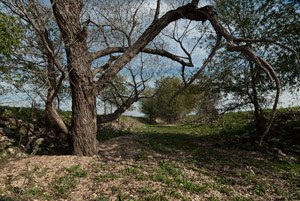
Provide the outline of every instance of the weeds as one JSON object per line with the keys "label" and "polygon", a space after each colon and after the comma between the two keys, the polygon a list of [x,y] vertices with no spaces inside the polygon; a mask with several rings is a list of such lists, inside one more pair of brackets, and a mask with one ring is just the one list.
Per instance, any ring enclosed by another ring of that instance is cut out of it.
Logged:
{"label": "weeds", "polygon": [[78,165],[75,165],[68,168],[64,168],[67,173],[66,175],[60,176],[55,178],[51,183],[51,188],[55,196],[62,197],[66,196],[67,194],[70,190],[75,188],[78,182],[78,178],[84,177],[87,176],[87,172],[84,170]]}

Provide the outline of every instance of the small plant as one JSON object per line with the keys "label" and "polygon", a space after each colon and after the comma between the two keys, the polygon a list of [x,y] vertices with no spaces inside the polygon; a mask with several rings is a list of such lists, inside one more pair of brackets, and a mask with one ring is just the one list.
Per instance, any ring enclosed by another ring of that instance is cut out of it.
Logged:
{"label": "small plant", "polygon": [[182,182],[183,187],[185,190],[199,193],[204,192],[207,190],[207,186],[201,186],[188,180],[189,179],[182,179],[181,184]]}
{"label": "small plant", "polygon": [[4,196],[0,195],[0,200],[3,201],[18,201],[18,199],[6,196]]}
{"label": "small plant", "polygon": [[76,165],[72,166],[68,168],[66,168],[66,170],[71,176],[78,177],[86,177],[87,175],[87,171],[83,170],[79,165]]}
{"label": "small plant", "polygon": [[182,173],[182,171],[175,165],[169,162],[164,162],[160,164],[160,168],[165,171],[170,175],[173,176],[181,175]]}
{"label": "small plant", "polygon": [[153,180],[165,183],[170,183],[170,179],[168,177],[167,172],[166,172],[163,170],[159,168],[159,170],[158,168],[152,177]]}
{"label": "small plant", "polygon": [[253,187],[253,193],[254,191],[257,195],[261,196],[265,195],[268,189],[268,187],[266,185],[262,184],[258,184]]}
{"label": "small plant", "polygon": [[234,196],[236,197],[232,197],[232,201],[252,201],[253,199],[247,197],[239,196]]}
{"label": "small plant", "polygon": [[209,199],[209,201],[219,201],[219,198],[215,197],[216,196],[211,196]]}
{"label": "small plant", "polygon": [[137,191],[144,195],[146,194],[150,194],[155,192],[156,191],[148,187],[143,187]]}
{"label": "small plant", "polygon": [[54,192],[57,196],[62,196],[66,195],[69,190],[75,187],[77,183],[76,179],[73,176],[69,175],[64,175],[66,176],[59,177],[54,180],[51,185]]}
{"label": "small plant", "polygon": [[138,170],[135,168],[127,167],[129,168],[126,168],[120,171],[124,174],[127,175],[133,175],[138,173]]}
{"label": "small plant", "polygon": [[31,187],[29,190],[28,188],[27,194],[30,196],[41,196],[43,193],[42,189],[38,188],[40,187],[35,186]]}
{"label": "small plant", "polygon": [[153,194],[155,195],[150,195],[145,198],[145,200],[150,201],[169,201],[164,195],[158,194]]}
{"label": "small plant", "polygon": [[148,154],[144,149],[142,150],[141,150],[138,156],[138,160],[146,160],[148,156]]}

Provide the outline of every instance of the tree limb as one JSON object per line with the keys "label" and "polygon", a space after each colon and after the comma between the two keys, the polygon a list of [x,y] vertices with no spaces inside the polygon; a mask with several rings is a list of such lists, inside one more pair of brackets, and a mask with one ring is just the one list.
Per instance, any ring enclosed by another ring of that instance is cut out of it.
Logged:
{"label": "tree limb", "polygon": [[[168,58],[181,64],[186,66],[193,67],[193,65],[191,61],[186,62],[177,55],[171,53],[165,50],[161,49],[144,48],[140,51],[142,52],[150,54],[162,56]],[[91,61],[111,54],[118,53],[123,53],[127,51],[128,51],[129,47],[109,47],[105,49],[98,52],[92,53]]]}
{"label": "tree limb", "polygon": [[160,12],[160,0],[157,0],[157,4],[155,13],[154,17],[154,21],[158,19]]}

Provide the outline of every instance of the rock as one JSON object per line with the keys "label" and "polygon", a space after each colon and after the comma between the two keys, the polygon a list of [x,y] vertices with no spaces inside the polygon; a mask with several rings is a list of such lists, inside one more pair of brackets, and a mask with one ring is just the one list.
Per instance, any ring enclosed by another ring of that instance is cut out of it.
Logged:
{"label": "rock", "polygon": [[7,136],[0,136],[0,143],[3,142],[4,142],[9,140]]}
{"label": "rock", "polygon": [[278,154],[281,156],[286,157],[287,155],[280,150],[278,148]]}
{"label": "rock", "polygon": [[34,146],[33,149],[32,154],[35,155],[39,149],[41,144],[44,142],[44,138],[39,138],[34,142]]}
{"label": "rock", "polygon": [[28,129],[24,126],[22,126],[21,128],[20,126],[19,133],[21,136],[25,136],[28,132]]}
{"label": "rock", "polygon": [[27,154],[23,152],[18,152],[16,156],[20,158],[28,157],[27,156]]}
{"label": "rock", "polygon": [[6,136],[1,136],[0,139],[0,147],[6,147],[12,145],[12,144],[14,141],[10,139]]}
{"label": "rock", "polygon": [[29,126],[29,130],[32,130],[33,131],[35,126],[31,123],[27,126]]}
{"label": "rock", "polygon": [[17,125],[22,125],[23,123],[23,121],[21,120],[17,120],[16,124],[17,122]]}
{"label": "rock", "polygon": [[1,153],[1,157],[5,158],[6,156],[7,158],[7,154],[6,151],[4,151]]}
{"label": "rock", "polygon": [[8,148],[7,151],[9,154],[14,155],[16,154],[16,150],[12,148]]}
{"label": "rock", "polygon": [[39,145],[42,144],[45,139],[43,138],[39,138],[35,141],[35,145]]}

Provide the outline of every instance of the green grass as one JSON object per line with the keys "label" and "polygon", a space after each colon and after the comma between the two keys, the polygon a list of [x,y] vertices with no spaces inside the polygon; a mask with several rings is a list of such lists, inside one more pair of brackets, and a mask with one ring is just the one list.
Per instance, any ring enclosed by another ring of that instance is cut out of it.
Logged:
{"label": "green grass", "polygon": [[129,176],[133,175],[137,175],[139,171],[137,168],[129,167],[126,168],[121,170],[121,174],[125,175],[129,175]]}
{"label": "green grass", "polygon": [[103,141],[114,138],[122,136],[131,135],[132,135],[132,133],[128,131],[116,130],[99,125],[98,127],[98,131],[97,140],[101,142],[102,141]]}
{"label": "green grass", "polygon": [[82,169],[80,166],[81,165],[75,165],[73,166],[72,166],[68,168],[66,168],[66,170],[70,176],[75,177],[86,177],[87,175],[87,171]]}
{"label": "green grass", "polygon": [[[188,156],[183,159],[186,167],[195,166],[214,180],[214,184],[199,185],[188,179],[184,180],[181,173],[173,166],[169,167],[161,164],[152,176],[152,180],[161,182],[172,188],[182,188],[189,192],[205,192],[209,189],[214,189],[225,195],[232,200],[254,200],[248,197],[235,195],[231,187],[235,185],[247,187],[250,186],[249,191],[260,198],[274,193],[288,200],[292,200],[300,198],[300,179],[300,168],[299,163],[293,163],[274,160],[258,146],[247,141],[255,131],[250,127],[251,123],[250,119],[251,113],[247,112],[239,112],[226,114],[222,121],[207,125],[194,126],[189,124],[168,125],[147,125],[140,131],[145,139],[147,139],[146,144],[159,153],[175,156],[183,151]],[[272,182],[274,177],[282,177],[276,182]],[[211,201],[219,198],[211,197]]]}

